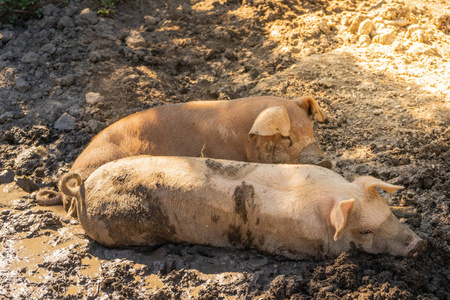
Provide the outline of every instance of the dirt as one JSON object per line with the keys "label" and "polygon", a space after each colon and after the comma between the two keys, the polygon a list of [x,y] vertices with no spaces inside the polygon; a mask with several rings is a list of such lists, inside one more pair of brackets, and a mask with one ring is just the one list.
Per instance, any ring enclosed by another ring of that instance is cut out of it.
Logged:
{"label": "dirt", "polygon": [[[69,0],[62,6],[49,5],[43,8],[43,19],[29,21],[21,26],[3,25],[0,29],[0,239],[0,299],[11,299],[356,299],[450,299],[450,144],[450,8],[445,1],[393,1],[323,0],[319,1],[205,0],[128,1],[119,4],[114,16],[96,15],[97,8],[91,1]],[[109,249],[87,238],[77,221],[66,216],[61,206],[41,207],[35,202],[35,191],[42,187],[55,188],[59,176],[65,173],[92,137],[106,126],[131,113],[156,106],[203,99],[230,99],[260,95],[274,95],[289,98],[311,95],[317,99],[326,117],[326,121],[315,125],[317,138],[338,172],[350,180],[359,175],[370,175],[406,187],[388,200],[390,205],[409,211],[402,220],[428,242],[428,250],[417,259],[395,257],[385,254],[375,255],[351,251],[336,258],[320,261],[293,261],[249,250],[220,249],[195,245],[168,244],[154,249]]]}

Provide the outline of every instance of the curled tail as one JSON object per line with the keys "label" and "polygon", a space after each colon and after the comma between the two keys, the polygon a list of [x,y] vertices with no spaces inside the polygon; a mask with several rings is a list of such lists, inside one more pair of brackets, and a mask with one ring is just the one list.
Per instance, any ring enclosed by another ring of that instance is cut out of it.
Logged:
{"label": "curled tail", "polygon": [[39,205],[47,206],[54,205],[62,204],[62,194],[59,192],[54,191],[49,189],[41,189],[36,195],[36,201],[37,201]]}
{"label": "curled tail", "polygon": [[[78,173],[72,172],[68,172],[70,173],[65,174],[60,180],[58,184],[59,190],[64,194],[71,197],[77,198],[78,193],[81,185],[82,183],[82,178]],[[75,186],[71,186],[70,187],[69,182],[73,180],[74,179],[76,180],[76,184]]]}

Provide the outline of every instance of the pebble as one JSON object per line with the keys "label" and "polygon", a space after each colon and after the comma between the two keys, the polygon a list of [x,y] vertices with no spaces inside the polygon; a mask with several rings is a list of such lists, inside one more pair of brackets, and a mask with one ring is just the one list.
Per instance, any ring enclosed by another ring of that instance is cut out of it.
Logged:
{"label": "pebble", "polygon": [[99,93],[92,92],[88,92],[85,97],[85,99],[86,103],[90,105],[94,105],[99,103],[102,102],[103,98]]}
{"label": "pebble", "polygon": [[29,51],[31,52],[28,52],[22,56],[21,60],[23,63],[27,63],[32,64],[37,63],[39,60],[40,56],[35,52]]}
{"label": "pebble", "polygon": [[6,169],[0,172],[0,184],[6,184],[11,182],[15,179],[14,178],[15,175],[13,171],[9,169]]}
{"label": "pebble", "polygon": [[373,111],[374,115],[378,115],[382,114],[383,110],[381,109],[376,109]]}
{"label": "pebble", "polygon": [[145,40],[139,32],[133,31],[132,31],[130,35],[126,38],[126,44],[131,47],[146,47],[147,44]]}
{"label": "pebble", "polygon": [[416,42],[425,43],[428,41],[428,37],[427,36],[422,29],[418,29],[420,30],[415,30],[415,31],[411,33],[411,40]]}
{"label": "pebble", "polygon": [[26,92],[27,91],[31,88],[29,83],[23,78],[21,77],[19,77],[14,80],[14,81],[16,89],[22,92]]}
{"label": "pebble", "polygon": [[99,20],[99,19],[95,12],[89,9],[90,8],[86,8],[80,12],[80,17],[88,22],[92,25],[95,25]]}
{"label": "pebble", "polygon": [[53,127],[56,129],[67,131],[73,130],[75,127],[75,118],[66,113],[65,113],[61,115],[55,123]]}
{"label": "pebble", "polygon": [[368,36],[372,30],[373,26],[373,22],[369,19],[368,19],[364,21],[359,25],[358,35],[366,35]]}

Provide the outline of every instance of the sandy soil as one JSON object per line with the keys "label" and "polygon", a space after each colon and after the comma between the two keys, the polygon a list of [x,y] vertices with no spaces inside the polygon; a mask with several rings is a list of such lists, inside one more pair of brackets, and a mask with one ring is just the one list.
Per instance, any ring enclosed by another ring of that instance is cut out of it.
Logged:
{"label": "sandy soil", "polygon": [[[119,5],[113,17],[98,16],[92,2],[70,0],[63,6],[47,5],[42,20],[32,20],[21,26],[2,25],[0,32],[0,299],[298,299],[450,299],[450,129],[450,6],[443,1],[392,1],[324,0],[320,1],[204,0],[129,1]],[[167,245],[154,249],[108,249],[87,238],[76,220],[66,217],[61,206],[41,207],[33,200],[39,187],[54,187],[60,175],[65,172],[93,136],[109,124],[131,113],[155,106],[204,99],[231,99],[248,96],[273,95],[291,98],[312,94],[325,112],[326,122],[316,125],[317,138],[335,165],[335,170],[349,179],[368,174],[406,187],[389,200],[389,205],[400,206],[399,217],[429,243],[428,251],[418,259],[366,254],[353,251],[325,261],[293,261],[248,250],[219,249],[193,245]],[[100,98],[85,100],[88,92],[100,93]]]}

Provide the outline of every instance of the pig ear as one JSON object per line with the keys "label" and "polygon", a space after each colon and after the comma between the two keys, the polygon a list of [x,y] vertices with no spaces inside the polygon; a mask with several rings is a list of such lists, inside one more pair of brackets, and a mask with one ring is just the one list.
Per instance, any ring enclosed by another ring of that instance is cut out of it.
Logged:
{"label": "pig ear", "polygon": [[324,116],[317,102],[313,98],[308,96],[304,96],[295,100],[301,108],[305,110],[308,114],[308,116],[313,116],[313,120],[321,122],[325,121],[324,120]]}
{"label": "pig ear", "polygon": [[259,114],[254,122],[252,127],[248,135],[256,135],[269,136],[274,135],[278,133],[285,137],[289,136],[290,126],[290,119],[287,111],[284,106],[278,106],[274,107],[271,107],[264,110]]}
{"label": "pig ear", "polygon": [[393,185],[371,176],[364,176],[356,178],[356,179],[352,182],[360,186],[366,190],[370,192],[371,191],[378,187],[382,189],[391,194],[400,189],[401,189],[405,188],[403,186]]}
{"label": "pig ear", "polygon": [[341,201],[335,205],[331,212],[330,218],[331,222],[331,224],[335,227],[336,231],[334,236],[334,240],[337,241],[340,235],[343,231],[346,225],[348,217],[353,213],[354,209],[355,199],[351,198],[351,199]]}

